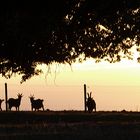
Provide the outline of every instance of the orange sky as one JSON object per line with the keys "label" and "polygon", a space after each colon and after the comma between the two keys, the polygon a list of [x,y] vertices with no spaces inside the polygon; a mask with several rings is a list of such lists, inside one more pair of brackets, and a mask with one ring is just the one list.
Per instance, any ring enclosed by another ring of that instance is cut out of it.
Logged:
{"label": "orange sky", "polygon": [[[81,64],[74,64],[70,67],[69,65],[58,65],[56,64],[51,67],[51,72],[47,73],[47,68],[44,64],[42,67],[44,71],[44,74],[32,78],[26,82],[20,85],[20,77],[18,76],[14,77],[9,80],[3,79],[5,78],[0,78],[0,98],[4,98],[4,83],[7,82],[8,86],[8,97],[16,97],[17,93],[23,93],[23,97],[21,105],[21,110],[30,110],[30,102],[28,97],[32,94],[37,98],[44,98],[44,103],[45,109],[58,110],[84,110],[83,97],[83,85],[86,84],[87,86],[87,91],[93,91],[93,96],[97,104],[97,110],[121,110],[125,109],[130,111],[131,110],[135,111],[140,109],[140,73],[139,75],[140,69],[140,64],[133,61],[123,61],[120,63],[111,64],[107,62],[103,62],[96,65],[93,60],[89,60]],[[5,109],[5,103],[2,104],[3,109]]]}

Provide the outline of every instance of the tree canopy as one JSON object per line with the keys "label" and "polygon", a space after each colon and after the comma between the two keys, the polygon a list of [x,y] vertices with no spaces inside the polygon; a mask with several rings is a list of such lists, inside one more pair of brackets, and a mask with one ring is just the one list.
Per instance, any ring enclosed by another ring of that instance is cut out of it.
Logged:
{"label": "tree canopy", "polygon": [[105,60],[112,62],[120,61],[122,57],[126,57],[131,58],[131,48],[135,45],[139,46],[140,42],[140,0],[70,0],[61,0],[57,1],[53,0],[48,0],[45,2],[41,1],[30,4],[26,2],[13,4],[13,3],[6,3],[1,6],[0,13],[0,73],[7,78],[9,78],[14,74],[12,73],[22,74],[22,82],[31,77],[38,74],[42,71],[36,69],[37,64],[41,64],[44,63],[48,65],[54,62],[61,63],[67,63],[72,64],[78,58],[82,55],[82,60],[80,57],[79,61],[83,61],[87,58],[94,58],[97,62],[101,60]]}

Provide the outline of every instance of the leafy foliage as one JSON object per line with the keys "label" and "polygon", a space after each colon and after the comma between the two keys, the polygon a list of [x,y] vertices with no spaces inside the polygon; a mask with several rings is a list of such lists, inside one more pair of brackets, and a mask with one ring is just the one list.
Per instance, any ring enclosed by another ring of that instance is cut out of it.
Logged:
{"label": "leafy foliage", "polygon": [[6,3],[1,7],[0,12],[0,73],[7,78],[9,78],[15,73],[22,74],[22,82],[31,77],[39,74],[42,70],[36,70],[36,65],[44,63],[48,65],[54,62],[61,63],[67,63],[71,64],[81,55],[83,56],[82,61],[90,57],[94,58],[97,62],[101,60],[106,60],[112,62],[120,61],[123,56],[131,57],[131,49],[133,45],[140,45],[140,0],[106,0],[108,1],[100,0],[97,1],[93,0],[63,0],[59,1],[51,0],[47,0],[45,3],[41,2],[35,2],[31,4],[23,2],[24,3],[16,3],[16,5],[12,2],[8,4]]}

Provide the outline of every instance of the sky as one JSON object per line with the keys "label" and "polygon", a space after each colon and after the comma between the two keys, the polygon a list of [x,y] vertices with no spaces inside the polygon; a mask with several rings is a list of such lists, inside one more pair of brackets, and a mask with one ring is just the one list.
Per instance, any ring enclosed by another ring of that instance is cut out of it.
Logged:
{"label": "sky", "polygon": [[[84,84],[88,85],[87,86],[87,92],[92,92],[92,95],[97,105],[97,111],[120,111],[124,109],[128,111],[140,111],[140,64],[135,61],[126,60],[120,61],[122,62],[110,64],[109,62],[105,62],[95,63],[92,59],[88,59],[88,60],[82,63],[77,63],[70,65],[54,64],[49,68],[45,65],[39,66],[43,69],[44,73],[38,76],[33,77],[22,84],[20,84],[21,76],[16,75],[10,79],[6,79],[0,76],[0,98],[5,99],[5,88],[4,86],[6,82],[8,86],[8,98],[17,98],[17,93],[22,93],[23,97],[21,103],[20,110],[31,110],[31,106],[29,98],[30,95],[34,95],[36,100],[37,98],[44,99],[44,105],[45,109],[56,110],[84,110]],[[2,109],[5,110],[5,104],[3,101],[2,105]],[[12,110],[16,110],[13,107]]]}

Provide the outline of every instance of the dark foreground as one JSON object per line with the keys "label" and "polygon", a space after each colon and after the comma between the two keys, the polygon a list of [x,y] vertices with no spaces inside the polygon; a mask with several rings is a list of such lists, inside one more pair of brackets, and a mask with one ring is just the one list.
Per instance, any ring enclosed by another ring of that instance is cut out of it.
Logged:
{"label": "dark foreground", "polygon": [[41,139],[52,140],[101,140],[139,140],[140,138],[140,113],[138,112],[102,112],[90,113],[92,114],[77,111],[51,112],[52,111],[44,112],[23,112],[25,111],[15,112],[17,111],[6,112],[2,111],[4,112],[0,112],[0,140],[19,140],[38,139],[43,140]]}

